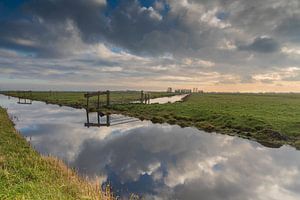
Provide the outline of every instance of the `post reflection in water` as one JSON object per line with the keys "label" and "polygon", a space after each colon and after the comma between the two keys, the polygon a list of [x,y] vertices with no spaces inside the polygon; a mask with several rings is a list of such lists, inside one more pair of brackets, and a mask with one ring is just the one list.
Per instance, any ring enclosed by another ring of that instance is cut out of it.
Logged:
{"label": "post reflection in water", "polygon": [[[119,125],[124,124],[133,123],[131,122],[136,122],[141,121],[137,119],[132,117],[123,116],[115,117],[112,120],[111,118],[111,114],[107,113],[104,113],[100,111],[96,112],[91,112],[86,109],[86,114],[87,122],[83,125],[86,127],[97,127],[106,126],[106,127]],[[90,119],[90,114],[96,114],[97,120],[97,122],[91,122]]]}
{"label": "post reflection in water", "polygon": [[[95,127],[106,126],[110,126],[110,114],[106,113],[106,114],[100,111],[96,112],[90,112],[86,109],[87,122],[84,125],[89,128],[90,127]],[[90,113],[95,113],[97,117],[97,123],[95,122],[90,122]],[[104,117],[106,118],[105,123],[101,121],[103,121],[104,120],[100,120]]]}
{"label": "post reflection in water", "polygon": [[22,98],[18,98],[18,102],[16,103],[20,104],[24,104],[27,105],[25,104],[30,105],[32,104],[32,100],[30,99]]}
{"label": "post reflection in water", "polygon": [[[300,200],[300,152],[289,146],[284,146],[277,149],[267,148],[255,142],[235,137],[204,132],[193,128],[182,128],[165,124],[154,124],[148,121],[139,121],[116,125],[127,117],[120,115],[109,115],[111,126],[93,127],[87,128],[82,125],[86,122],[86,111],[36,102],[29,107],[15,103],[16,99],[12,98],[9,100],[0,94],[0,106],[7,108],[10,115],[17,116],[19,120],[15,120],[16,128],[26,137],[31,138],[30,142],[35,149],[42,154],[55,156],[63,160],[71,167],[77,169],[79,173],[92,179],[96,179],[102,183],[111,183],[112,187],[117,194],[126,198],[132,193],[139,195],[146,199],[155,199],[160,200],[167,199],[190,200],[275,200]],[[90,121],[98,123],[96,114],[91,115]],[[103,116],[103,124],[108,118]]]}

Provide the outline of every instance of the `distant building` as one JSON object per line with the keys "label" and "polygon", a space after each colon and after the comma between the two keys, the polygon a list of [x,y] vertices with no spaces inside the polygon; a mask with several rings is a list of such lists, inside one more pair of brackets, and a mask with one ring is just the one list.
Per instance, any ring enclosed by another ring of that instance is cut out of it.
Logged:
{"label": "distant building", "polygon": [[177,89],[176,88],[175,93],[183,93],[184,94],[188,93],[192,93],[192,90],[190,89]]}
{"label": "distant building", "polygon": [[172,93],[172,88],[170,87],[166,89],[168,90],[167,91],[168,93]]}

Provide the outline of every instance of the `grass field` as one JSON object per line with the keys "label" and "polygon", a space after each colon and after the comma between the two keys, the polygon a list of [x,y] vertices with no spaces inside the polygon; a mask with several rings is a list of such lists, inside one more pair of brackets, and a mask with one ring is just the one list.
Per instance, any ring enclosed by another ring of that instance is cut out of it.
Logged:
{"label": "grass field", "polygon": [[75,172],[69,169],[60,161],[51,157],[42,157],[34,150],[31,147],[20,134],[16,132],[13,125],[4,109],[0,108],[0,188],[0,199],[40,199],[51,199],[55,200],[62,199],[100,199],[100,190],[95,185],[84,180],[78,177]]}
{"label": "grass field", "polygon": [[266,144],[274,145],[289,144],[299,147],[300,133],[300,94],[193,94],[187,98],[186,102],[173,104],[153,105],[123,105],[115,106],[114,109],[126,114],[132,115],[141,118],[150,119],[155,122],[167,122],[171,124],[178,124],[182,126],[194,126],[200,129],[233,135],[237,135],[242,137],[254,139]]}
{"label": "grass field", "polygon": [[[120,99],[120,95],[124,100],[124,96],[128,97],[124,104],[112,106],[110,112],[116,112],[144,119],[148,119],[158,123],[166,122],[172,124],[177,124],[183,126],[193,126],[210,132],[214,131],[220,133],[228,134],[256,140],[266,145],[277,146],[284,144],[289,144],[300,148],[300,94],[201,94],[191,94],[185,101],[172,104],[154,104],[150,105],[138,104],[128,104],[129,100],[138,99],[140,94],[139,91],[128,95],[125,91],[122,95],[116,93],[115,99]],[[83,93],[62,92],[55,94],[55,97],[50,97],[41,92],[33,92],[33,99],[64,105],[76,107],[84,107],[86,103],[83,98]],[[165,93],[157,93],[157,96],[170,95]],[[18,96],[16,92],[7,95]]]}

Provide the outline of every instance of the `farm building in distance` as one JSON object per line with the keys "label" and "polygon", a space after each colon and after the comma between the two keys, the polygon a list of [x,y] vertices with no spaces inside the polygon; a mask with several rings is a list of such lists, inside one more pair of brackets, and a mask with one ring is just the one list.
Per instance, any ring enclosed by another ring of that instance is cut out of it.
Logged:
{"label": "farm building in distance", "polygon": [[175,93],[192,93],[192,90],[190,89],[177,89],[176,88]]}
{"label": "farm building in distance", "polygon": [[[175,89],[174,92],[177,93],[181,93],[185,94],[190,93],[204,93],[204,91],[202,90],[198,90],[198,88],[195,88],[191,89]],[[172,93],[173,91],[171,87],[169,87],[168,89],[167,87],[167,92]]]}

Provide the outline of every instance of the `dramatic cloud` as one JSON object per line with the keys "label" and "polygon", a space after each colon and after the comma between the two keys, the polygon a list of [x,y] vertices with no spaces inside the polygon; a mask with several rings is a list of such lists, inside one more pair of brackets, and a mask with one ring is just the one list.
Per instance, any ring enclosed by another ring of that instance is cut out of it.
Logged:
{"label": "dramatic cloud", "polygon": [[239,48],[240,50],[255,51],[261,53],[271,53],[275,52],[279,50],[279,46],[277,42],[274,39],[265,37],[259,37],[261,38],[256,38],[251,44],[244,46],[240,46]]}
{"label": "dramatic cloud", "polygon": [[[28,87],[54,89],[99,89],[99,87],[114,89],[130,88],[135,89],[164,89],[161,83],[167,81],[168,85],[176,87],[201,87],[208,90],[242,91],[264,90],[266,85],[258,86],[254,75],[287,70],[292,66],[299,67],[300,56],[299,52],[300,34],[300,4],[298,0],[263,0],[259,1],[235,0],[214,0],[210,1],[182,0],[131,0],[127,1],[82,0],[73,1],[69,0],[24,0],[12,3],[6,0],[0,3],[0,45],[0,82],[3,88],[23,88],[27,79],[34,80],[40,84],[31,83]],[[298,77],[293,75],[291,79],[287,78],[278,80],[272,80],[272,85],[268,85],[268,91],[287,91],[288,85],[295,85],[291,91],[300,91]],[[81,88],[74,83],[74,79],[80,79]],[[137,81],[143,81],[144,84],[133,84]],[[235,89],[232,85],[238,85],[240,89]]]}

